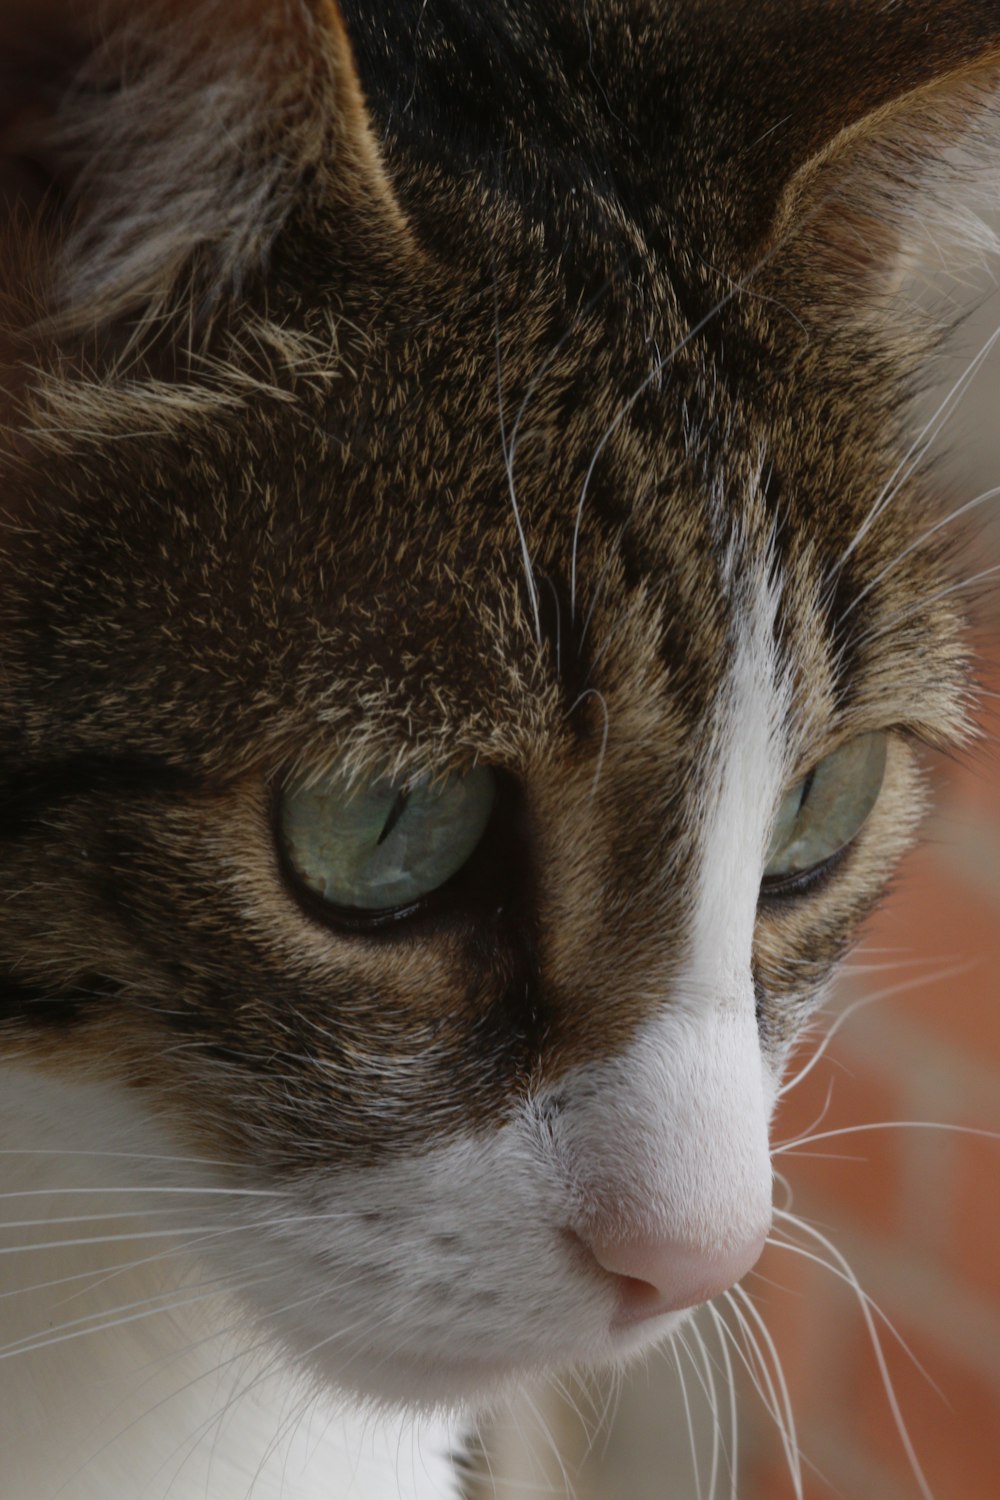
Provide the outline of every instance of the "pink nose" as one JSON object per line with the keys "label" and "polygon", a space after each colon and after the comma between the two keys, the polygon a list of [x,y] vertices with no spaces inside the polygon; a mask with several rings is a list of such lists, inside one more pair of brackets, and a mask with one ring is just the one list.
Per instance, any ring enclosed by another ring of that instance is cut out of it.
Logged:
{"label": "pink nose", "polygon": [[622,1321],[631,1323],[700,1304],[728,1289],[755,1264],[763,1249],[766,1237],[762,1233],[731,1250],[709,1251],[679,1242],[640,1239],[622,1243],[600,1242],[590,1243],[591,1252],[602,1267],[621,1279]]}

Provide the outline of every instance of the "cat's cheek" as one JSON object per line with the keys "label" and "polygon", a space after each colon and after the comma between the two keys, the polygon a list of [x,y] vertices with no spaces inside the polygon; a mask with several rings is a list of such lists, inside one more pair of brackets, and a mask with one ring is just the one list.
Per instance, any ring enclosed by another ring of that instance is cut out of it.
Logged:
{"label": "cat's cheek", "polygon": [[[775,1084],[756,1044],[751,996],[740,994],[694,1014],[665,1004],[620,1056],[576,1068],[533,1098],[496,1130],[471,1133],[423,1151],[405,1152],[370,1169],[311,1174],[289,1189],[282,1210],[262,1220],[255,1241],[234,1248],[251,1259],[234,1267],[241,1279],[253,1280],[255,1256],[267,1262],[279,1251],[284,1273],[253,1296],[288,1349],[325,1379],[385,1400],[458,1400],[489,1395],[517,1372],[616,1362],[666,1337],[686,1320],[689,1306],[724,1290],[755,1260],[770,1222],[771,1173],[766,1130]],[[617,1270],[608,1246],[653,1253],[657,1295],[637,1304],[627,1270]]]}
{"label": "cat's cheek", "polygon": [[[636,1341],[613,1333],[618,1300],[610,1278],[581,1254],[567,1232],[572,1212],[571,1194],[533,1115],[524,1114],[490,1132],[472,1134],[424,1151],[403,1153],[373,1169],[311,1174],[290,1189],[280,1209],[260,1219],[255,1239],[223,1248],[230,1276],[256,1285],[248,1301],[297,1361],[310,1366],[322,1380],[387,1402],[459,1402],[491,1395],[519,1373],[612,1361]],[[259,1279],[258,1266],[279,1262],[281,1277]]]}

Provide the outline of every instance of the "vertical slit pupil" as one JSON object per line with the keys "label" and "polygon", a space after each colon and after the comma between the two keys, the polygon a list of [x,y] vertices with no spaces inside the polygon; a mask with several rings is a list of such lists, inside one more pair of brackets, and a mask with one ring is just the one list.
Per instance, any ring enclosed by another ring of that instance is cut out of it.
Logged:
{"label": "vertical slit pupil", "polygon": [[381,846],[391,833],[401,817],[408,798],[408,793],[404,790],[399,790],[391,807],[382,830],[376,842],[376,847]]}

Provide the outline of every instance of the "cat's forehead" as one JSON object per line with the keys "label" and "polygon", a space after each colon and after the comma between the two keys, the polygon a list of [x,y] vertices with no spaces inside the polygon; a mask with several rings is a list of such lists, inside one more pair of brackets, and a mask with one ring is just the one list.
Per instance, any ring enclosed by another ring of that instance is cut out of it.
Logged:
{"label": "cat's forehead", "polygon": [[[85,595],[86,682],[72,674],[59,693],[87,695],[62,721],[222,773],[258,760],[273,772],[285,758],[315,769],[343,751],[354,764],[456,765],[486,759],[518,769],[573,738],[652,745],[670,784],[693,778],[697,747],[756,602],[773,586],[782,667],[800,681],[813,720],[829,720],[844,683],[863,679],[856,651],[884,587],[854,603],[910,536],[909,510],[884,507],[866,524],[881,466],[892,477],[883,426],[895,393],[863,391],[832,340],[824,379],[803,380],[797,371],[812,338],[795,316],[740,294],[708,265],[679,270],[675,248],[621,211],[612,226],[577,201],[555,255],[524,206],[449,185],[446,205],[416,172],[411,195],[421,229],[435,217],[449,229],[406,268],[374,266],[359,284],[337,270],[321,231],[280,275],[265,308],[247,304],[203,362],[189,412],[155,379],[114,401],[124,428],[117,440],[51,471],[61,492],[81,498],[59,541],[64,581],[51,590],[56,615]],[[125,680],[145,706],[125,722],[117,707]],[[911,566],[904,557],[886,596],[904,601]],[[206,694],[220,711],[206,720]]]}

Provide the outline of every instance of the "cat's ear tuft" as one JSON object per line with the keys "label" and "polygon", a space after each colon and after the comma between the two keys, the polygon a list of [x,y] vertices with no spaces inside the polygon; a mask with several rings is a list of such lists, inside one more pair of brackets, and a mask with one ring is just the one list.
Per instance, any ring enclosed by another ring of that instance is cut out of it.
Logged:
{"label": "cat's ear tuft", "polygon": [[345,30],[334,0],[79,0],[0,0],[0,318],[12,318],[19,299],[65,328],[95,327],[125,315],[156,315],[183,293],[191,310],[212,308],[258,272],[292,207],[313,195],[364,209],[365,219],[401,222],[368,121]]}
{"label": "cat's ear tuft", "polygon": [[748,269],[789,252],[789,264],[816,289],[860,311],[895,291],[910,270],[944,268],[956,273],[1000,247],[988,219],[1000,206],[1000,7],[990,0],[916,0],[905,5],[768,5],[755,12],[753,62],[741,67],[737,95],[749,144],[736,165],[743,181],[754,185],[754,200],[747,212],[753,230],[744,260]]}

